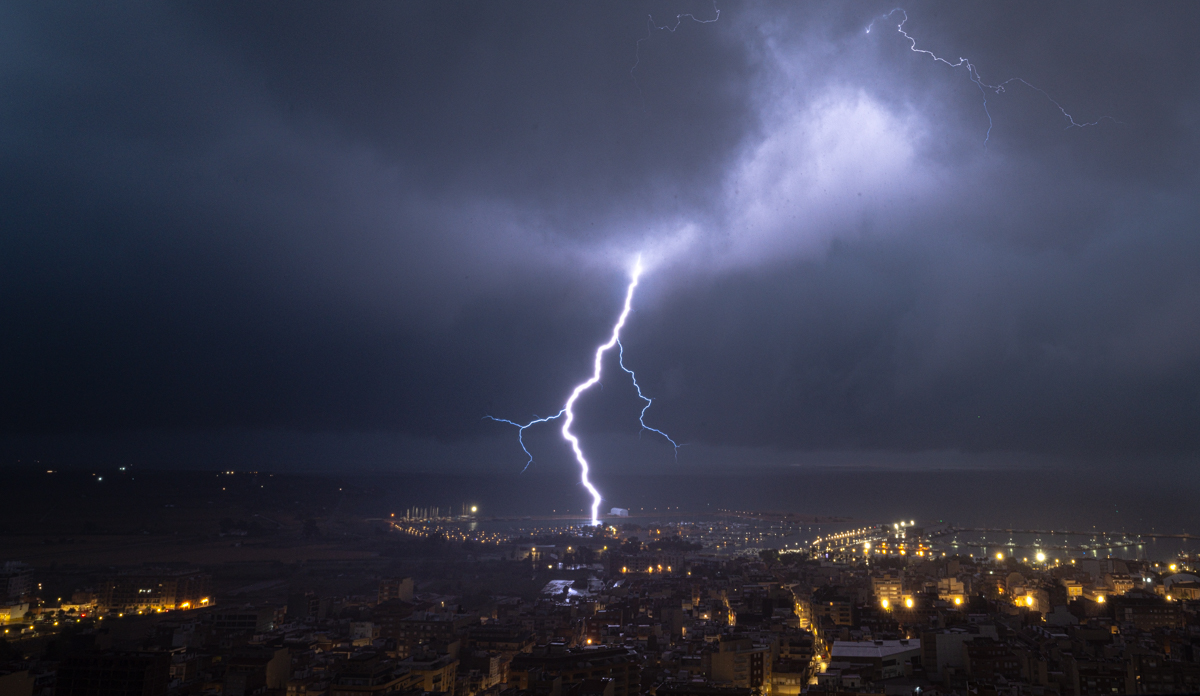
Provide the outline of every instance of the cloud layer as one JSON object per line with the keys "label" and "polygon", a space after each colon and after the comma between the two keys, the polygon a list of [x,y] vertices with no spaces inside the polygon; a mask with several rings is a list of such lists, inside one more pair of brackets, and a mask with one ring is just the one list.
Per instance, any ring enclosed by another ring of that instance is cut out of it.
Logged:
{"label": "cloud layer", "polygon": [[[636,6],[425,4],[8,6],[0,11],[0,172],[5,190],[0,239],[0,421],[12,458],[100,456],[186,462],[199,449],[216,457],[276,457],[282,467],[312,437],[333,466],[521,466],[510,431],[480,418],[551,412],[578,379],[616,311],[633,254],[652,262],[627,332],[627,358],[655,403],[650,419],[689,445],[681,460],[789,463],[813,452],[962,452],[964,457],[1193,455],[1200,447],[1200,241],[1197,237],[1197,10],[1192,6],[907,6],[909,34],[938,55],[969,57],[989,83],[1021,76],[1084,121],[1112,117],[1092,128],[1069,128],[1047,96],[1018,84],[985,96],[966,74],[918,54],[881,18],[891,5],[722,6],[719,20],[705,25],[675,15],[715,16],[713,4],[652,2]],[[664,460],[656,444],[638,442],[632,388],[612,380],[582,406],[581,428],[598,442],[612,440],[614,466]],[[561,453],[549,438],[540,453],[561,464]]]}

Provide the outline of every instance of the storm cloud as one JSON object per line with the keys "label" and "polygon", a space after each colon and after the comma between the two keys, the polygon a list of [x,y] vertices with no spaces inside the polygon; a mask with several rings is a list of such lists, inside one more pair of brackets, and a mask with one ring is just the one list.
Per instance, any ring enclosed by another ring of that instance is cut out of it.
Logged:
{"label": "storm cloud", "polygon": [[[481,419],[488,414],[517,419],[553,412],[589,368],[591,349],[608,334],[635,254],[650,264],[625,335],[626,359],[655,403],[647,418],[685,443],[679,465],[741,466],[862,457],[910,462],[914,454],[997,466],[1034,457],[1076,462],[1161,456],[1183,467],[1200,449],[1200,284],[1197,8],[1191,4],[908,4],[906,29],[922,48],[950,58],[968,57],[989,84],[1020,76],[1001,93],[981,91],[966,73],[911,51],[888,4],[430,3],[9,4],[0,9],[0,171],[5,199],[0,209],[0,425],[9,463],[34,457],[81,464],[95,458],[187,465],[232,460],[278,466],[519,469],[525,464],[511,428]],[[581,404],[580,431],[616,467],[674,465],[670,447],[638,435],[633,387],[611,377]],[[546,467],[566,464],[549,432],[530,439]],[[1070,129],[1054,101],[1083,124]]]}

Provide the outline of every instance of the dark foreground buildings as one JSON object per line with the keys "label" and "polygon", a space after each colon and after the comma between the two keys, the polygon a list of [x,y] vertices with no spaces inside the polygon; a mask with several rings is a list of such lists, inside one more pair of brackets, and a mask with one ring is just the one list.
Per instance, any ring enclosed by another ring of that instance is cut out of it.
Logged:
{"label": "dark foreground buildings", "polygon": [[[330,578],[348,578],[368,590],[351,595],[267,581],[228,599],[212,594],[210,575],[197,568],[109,573],[98,590],[53,602],[37,595],[37,571],[10,563],[8,607],[7,640],[0,656],[0,696],[363,696],[393,694],[416,696],[829,696],[840,694],[1003,696],[1060,696],[1200,692],[1200,598],[1187,568],[1105,559],[1068,563],[935,556],[918,541],[876,553],[815,549],[802,553],[721,553],[684,542],[694,530],[665,528],[639,531],[666,542],[640,543],[628,531],[591,538],[576,537],[513,549],[501,547],[493,557],[459,557],[428,578],[368,577],[369,566],[328,566]],[[547,586],[545,592],[445,594],[422,591],[422,583],[449,585],[500,569]]]}

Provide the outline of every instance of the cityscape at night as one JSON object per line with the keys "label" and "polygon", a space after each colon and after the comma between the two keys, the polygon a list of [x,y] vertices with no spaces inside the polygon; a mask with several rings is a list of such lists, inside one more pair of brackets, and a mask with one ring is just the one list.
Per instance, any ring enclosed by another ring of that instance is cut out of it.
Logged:
{"label": "cityscape at night", "polygon": [[1200,72],[1200,5],[1186,2],[754,2],[634,0],[622,4],[405,0],[78,3],[19,0],[0,6],[0,327],[0,696],[1093,696],[1200,693]]}

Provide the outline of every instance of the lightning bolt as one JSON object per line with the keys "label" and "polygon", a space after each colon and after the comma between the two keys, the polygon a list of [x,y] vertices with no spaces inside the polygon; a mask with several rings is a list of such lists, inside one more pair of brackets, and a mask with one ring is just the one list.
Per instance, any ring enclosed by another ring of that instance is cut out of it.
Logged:
{"label": "lightning bolt", "polygon": [[591,515],[591,525],[600,525],[598,512],[602,497],[589,478],[590,466],[583,452],[578,437],[569,430],[575,419],[573,407],[582,394],[600,381],[604,354],[615,346],[619,346],[619,363],[623,371],[630,374],[639,397],[646,402],[639,417],[643,429],[655,432],[663,436],[678,450],[679,445],[662,431],[646,426],[644,416],[653,401],[642,393],[633,371],[625,367],[623,360],[623,347],[620,343],[620,333],[631,311],[633,296],[643,270],[640,255],[635,263],[627,289],[622,311],[613,327],[609,340],[597,347],[594,357],[592,377],[574,388],[562,409],[552,416],[540,417],[524,424],[488,415],[487,419],[516,426],[518,430],[518,441],[528,458],[524,471],[533,462],[533,457],[523,441],[523,432],[531,426],[565,417],[561,430],[563,438],[569,442],[581,471],[581,483],[592,496]]}
{"label": "lightning bolt", "polygon": [[876,21],[893,17],[897,12],[903,16],[897,26],[897,31],[909,41],[911,51],[928,56],[936,62],[942,63],[952,68],[966,67],[970,81],[977,85],[983,96],[983,106],[989,122],[984,142],[985,148],[990,138],[990,133],[993,127],[993,120],[988,107],[987,95],[989,90],[997,95],[1006,92],[1007,85],[1017,82],[1041,94],[1058,109],[1067,122],[1064,129],[1092,127],[1106,120],[1121,123],[1108,115],[1091,122],[1077,122],[1071,114],[1056,100],[1044,90],[1019,77],[1015,77],[996,84],[990,84],[983,81],[977,67],[966,58],[960,57],[954,62],[938,56],[931,51],[917,48],[915,38],[905,31],[904,26],[909,19],[905,9],[897,8],[875,20],[866,28],[866,34],[870,33]]}

